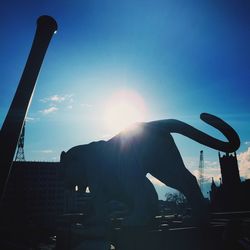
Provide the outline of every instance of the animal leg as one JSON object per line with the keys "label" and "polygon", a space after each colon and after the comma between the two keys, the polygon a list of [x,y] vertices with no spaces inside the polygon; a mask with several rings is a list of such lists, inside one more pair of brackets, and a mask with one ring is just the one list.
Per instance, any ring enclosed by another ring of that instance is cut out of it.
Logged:
{"label": "animal leg", "polygon": [[172,161],[165,161],[170,166],[162,166],[163,161],[161,161],[161,164],[150,173],[168,186],[169,186],[178,190],[185,195],[191,206],[192,207],[193,215],[198,218],[207,217],[207,213],[208,209],[205,200],[195,177],[189,171],[185,166],[179,151],[178,151],[177,147],[171,147],[168,152],[169,159]]}
{"label": "animal leg", "polygon": [[123,225],[126,226],[142,226],[149,225],[153,220],[154,216],[156,216],[158,212],[158,196],[154,187],[150,181],[145,177],[142,178],[144,179],[138,182],[138,179],[134,184],[136,185],[133,185],[133,189],[129,190],[133,193],[133,207],[132,211],[130,215],[124,219],[124,221]]}

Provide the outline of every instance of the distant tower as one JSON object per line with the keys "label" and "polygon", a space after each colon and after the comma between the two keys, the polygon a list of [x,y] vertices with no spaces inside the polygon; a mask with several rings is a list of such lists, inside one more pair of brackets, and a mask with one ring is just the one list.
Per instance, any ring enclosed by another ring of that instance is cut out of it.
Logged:
{"label": "distant tower", "polygon": [[24,148],[24,144],[25,128],[25,121],[22,129],[21,135],[18,142],[16,155],[15,157],[15,161],[25,161]]}
{"label": "distant tower", "polygon": [[200,153],[199,169],[199,180],[198,178],[199,184],[201,191],[203,191],[204,179],[204,163],[203,150],[201,150]]}
{"label": "distant tower", "polygon": [[237,156],[235,152],[232,154],[226,153],[225,155],[221,156],[220,152],[219,154],[219,158],[221,171],[222,181],[222,185],[227,188],[232,188],[239,185],[241,182],[239,172],[238,164],[237,160]]}

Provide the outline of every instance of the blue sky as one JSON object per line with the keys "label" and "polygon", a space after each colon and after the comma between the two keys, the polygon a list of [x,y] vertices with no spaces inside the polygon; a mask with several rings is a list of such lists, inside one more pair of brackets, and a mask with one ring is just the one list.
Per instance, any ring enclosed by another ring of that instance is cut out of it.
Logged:
{"label": "blue sky", "polygon": [[[248,1],[163,1],[157,0],[99,1],[95,0],[75,1],[58,0],[52,1],[16,1],[10,0],[1,2],[0,15],[1,30],[0,65],[0,126],[2,124],[16,89],[30,49],[35,30],[37,17],[44,14],[51,15],[57,20],[59,28],[51,42],[42,67],[28,115],[28,120],[26,125],[25,152],[26,160],[58,160],[61,151],[76,145],[107,138],[117,133],[115,128],[109,127],[106,121],[110,117],[105,115],[112,106],[116,106],[115,101],[121,92],[131,93],[143,101],[143,111],[139,109],[138,114],[143,112],[142,121],[171,118],[180,119],[214,136],[222,138],[220,134],[202,123],[199,119],[199,113],[208,112],[223,118],[236,129],[240,136],[242,144],[238,152],[241,176],[250,178],[250,101],[249,97],[250,61],[250,49],[249,45],[250,33],[249,24],[250,18],[249,13],[250,5]],[[211,176],[219,177],[217,152],[178,135],[175,138],[187,166],[193,173],[197,173],[200,150],[204,150],[205,166],[205,174],[211,181]],[[137,102],[130,101],[136,106]]]}

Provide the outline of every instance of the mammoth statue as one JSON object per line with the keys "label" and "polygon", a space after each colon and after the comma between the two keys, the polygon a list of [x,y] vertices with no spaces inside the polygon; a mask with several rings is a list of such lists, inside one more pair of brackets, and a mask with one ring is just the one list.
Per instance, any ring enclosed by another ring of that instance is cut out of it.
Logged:
{"label": "mammoth statue", "polygon": [[202,113],[200,117],[203,121],[209,124],[217,129],[227,138],[226,142],[219,140],[181,121],[172,119],[162,120],[143,123],[139,123],[106,141],[93,142],[89,144],[76,146],[61,154],[61,162],[63,167],[66,185],[85,187],[88,186],[93,196],[95,215],[96,221],[106,221],[109,212],[109,204],[114,200],[126,205],[127,213],[123,221],[124,225],[147,225],[157,213],[158,209],[158,201],[157,194],[153,186],[146,176],[148,172],[166,185],[178,190],[184,194],[190,203],[194,215],[202,217],[205,213],[206,209],[204,198],[197,183],[196,178],[186,169],[179,151],[170,133],[178,133],[209,147],[224,152],[234,152],[240,147],[240,139],[234,129],[221,119],[210,114]]}

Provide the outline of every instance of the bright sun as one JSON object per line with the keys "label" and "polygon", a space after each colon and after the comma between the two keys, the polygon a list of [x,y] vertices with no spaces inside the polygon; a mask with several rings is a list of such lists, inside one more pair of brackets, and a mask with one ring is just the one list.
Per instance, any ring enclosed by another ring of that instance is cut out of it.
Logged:
{"label": "bright sun", "polygon": [[105,107],[104,115],[104,119],[107,127],[111,133],[117,133],[124,129],[130,125],[136,122],[140,122],[145,121],[146,117],[146,107],[143,98],[137,93],[133,91],[124,90],[115,93],[111,96],[107,103]]}

